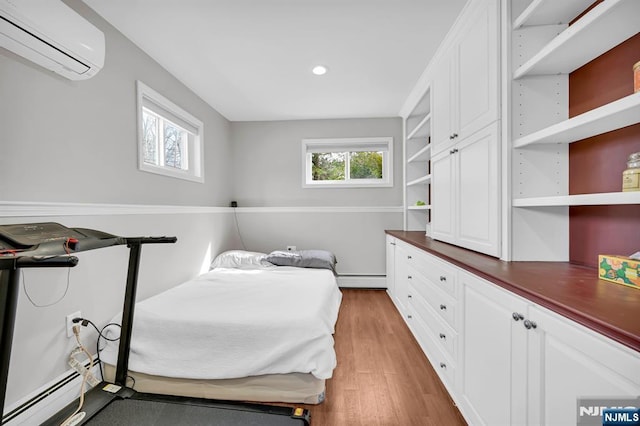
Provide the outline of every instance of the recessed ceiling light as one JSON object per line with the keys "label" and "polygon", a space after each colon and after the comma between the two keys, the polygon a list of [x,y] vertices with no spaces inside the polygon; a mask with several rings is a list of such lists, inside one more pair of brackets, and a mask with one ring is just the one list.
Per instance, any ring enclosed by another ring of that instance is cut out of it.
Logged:
{"label": "recessed ceiling light", "polygon": [[316,65],[312,70],[313,74],[318,75],[322,75],[326,74],[327,70],[327,69],[325,66],[321,65]]}

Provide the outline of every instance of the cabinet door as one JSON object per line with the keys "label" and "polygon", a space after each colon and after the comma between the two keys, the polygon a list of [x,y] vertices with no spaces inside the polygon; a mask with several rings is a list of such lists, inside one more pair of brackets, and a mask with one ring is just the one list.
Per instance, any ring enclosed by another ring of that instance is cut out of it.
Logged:
{"label": "cabinet door", "polygon": [[455,56],[452,51],[449,56],[445,56],[436,64],[431,87],[432,95],[432,127],[431,148],[432,156],[448,148],[454,141],[453,135],[452,109],[456,103],[451,92],[454,78],[453,74],[455,67],[453,63]]}
{"label": "cabinet door", "polygon": [[458,222],[456,237],[458,244],[467,248],[495,256],[499,256],[499,237],[500,213],[499,209],[498,146],[499,130],[498,121],[454,146],[457,168],[456,178],[457,182],[456,211]]}
{"label": "cabinet door", "polygon": [[529,363],[529,424],[550,425],[563,425],[576,424],[578,416],[577,402],[578,398],[591,398],[619,397],[634,398],[640,395],[640,353],[630,350],[567,319],[539,307],[530,307],[528,318],[537,325],[528,332],[530,352]]}
{"label": "cabinet door", "polygon": [[386,278],[387,292],[394,298],[395,266],[395,253],[396,239],[390,235],[386,235]]}
{"label": "cabinet door", "polygon": [[406,318],[407,312],[408,284],[408,262],[411,256],[408,250],[404,244],[396,240],[395,253],[395,262],[394,295],[394,299],[402,315]]}
{"label": "cabinet door", "polygon": [[462,409],[468,417],[469,423],[491,425],[511,425],[525,423],[526,379],[526,356],[527,334],[519,315],[523,317],[527,311],[527,302],[485,281],[463,271],[459,275],[464,298],[462,340],[462,371],[463,377],[461,385]]}
{"label": "cabinet door", "polygon": [[485,0],[476,3],[478,8],[473,14],[473,19],[468,21],[459,37],[457,47],[456,91],[457,109],[455,132],[459,135],[456,141],[464,139],[498,119],[499,78],[498,67],[498,0]]}
{"label": "cabinet door", "polygon": [[431,227],[433,238],[439,240],[451,243],[455,243],[455,207],[454,203],[456,199],[455,190],[455,178],[454,174],[456,157],[448,151],[445,151],[432,158],[431,168],[432,174],[431,197]]}

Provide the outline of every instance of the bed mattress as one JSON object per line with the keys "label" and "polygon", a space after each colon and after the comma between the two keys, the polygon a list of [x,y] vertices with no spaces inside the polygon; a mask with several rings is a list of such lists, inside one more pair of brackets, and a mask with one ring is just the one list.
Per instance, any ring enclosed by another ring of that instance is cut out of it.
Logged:
{"label": "bed mattress", "polygon": [[[312,374],[296,373],[265,375],[231,379],[186,379],[147,375],[147,374],[129,371],[128,375],[131,380],[126,383],[139,392],[211,399],[275,403],[273,402],[316,404],[322,403],[325,398],[325,380],[315,378]],[[115,367],[105,363],[105,380],[113,382],[115,375]]]}
{"label": "bed mattress", "polygon": [[[215,269],[192,280],[136,304],[129,362],[130,371],[152,376],[167,378],[205,380],[233,379],[294,373],[308,374],[322,381],[331,377],[336,364],[333,335],[341,298],[333,272],[323,269],[285,267],[267,267],[255,269]],[[109,342],[100,355],[105,363],[116,365],[118,342]],[[118,329],[113,326],[104,333],[110,338],[117,337]],[[119,315],[113,322],[119,322]]]}

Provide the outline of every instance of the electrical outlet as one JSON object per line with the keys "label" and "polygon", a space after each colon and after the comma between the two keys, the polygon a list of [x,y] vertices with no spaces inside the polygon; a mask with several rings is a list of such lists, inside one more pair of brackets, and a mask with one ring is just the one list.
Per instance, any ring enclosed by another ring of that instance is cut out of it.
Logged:
{"label": "electrical outlet", "polygon": [[287,251],[296,251],[296,246],[293,246],[291,245],[286,247],[287,249]]}
{"label": "electrical outlet", "polygon": [[75,318],[79,318],[82,317],[81,311],[78,311],[73,313],[66,316],[66,331],[67,337],[73,337],[73,326],[74,324],[72,320]]}

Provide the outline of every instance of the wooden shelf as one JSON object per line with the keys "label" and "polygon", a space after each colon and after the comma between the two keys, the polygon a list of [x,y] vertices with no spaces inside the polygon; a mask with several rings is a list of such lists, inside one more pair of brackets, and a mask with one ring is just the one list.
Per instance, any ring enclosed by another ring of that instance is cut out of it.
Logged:
{"label": "wooden shelf", "polygon": [[624,41],[638,32],[638,16],[640,16],[640,0],[608,0],[599,4],[556,37],[529,60],[517,69],[514,74],[514,79],[532,75],[568,74]]}
{"label": "wooden shelf", "polygon": [[513,207],[542,207],[565,206],[611,205],[640,204],[640,190],[633,192],[622,192],[606,193],[584,194],[561,196],[557,196],[514,199],[512,203]]}
{"label": "wooden shelf", "polygon": [[406,186],[408,187],[410,186],[422,184],[426,184],[430,183],[431,179],[431,174],[428,174],[428,175],[420,177],[420,178],[407,182]]}
{"label": "wooden shelf", "polygon": [[513,143],[514,148],[520,148],[532,144],[555,143],[570,143],[635,124],[640,122],[640,92],[639,92],[574,117],[523,137],[516,139]]}
{"label": "wooden shelf", "polygon": [[431,147],[431,144],[427,144],[426,146],[421,149],[415,154],[410,157],[407,161],[407,163],[429,161],[430,159],[430,155],[429,155]]}
{"label": "wooden shelf", "polygon": [[429,210],[431,209],[431,205],[426,205],[422,206],[410,205],[412,206],[407,206],[408,211],[409,210],[424,211]]}
{"label": "wooden shelf", "polygon": [[533,0],[529,6],[514,20],[513,29],[518,29],[524,26],[530,26],[556,24],[567,24],[590,6],[594,2],[591,0]]}
{"label": "wooden shelf", "polygon": [[415,127],[411,132],[409,132],[406,138],[408,140],[412,139],[425,138],[429,137],[430,131],[430,126],[426,125],[429,123],[431,116],[430,114],[427,114]]}

